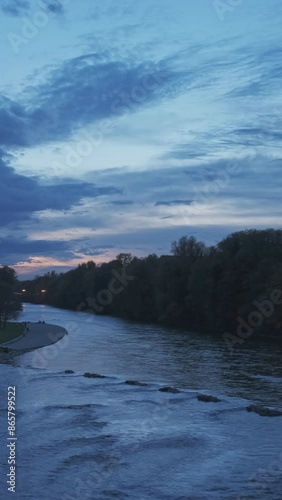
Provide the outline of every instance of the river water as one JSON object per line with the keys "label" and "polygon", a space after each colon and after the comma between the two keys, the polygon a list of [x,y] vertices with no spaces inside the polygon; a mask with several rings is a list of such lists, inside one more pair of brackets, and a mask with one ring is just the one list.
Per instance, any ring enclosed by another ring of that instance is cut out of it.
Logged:
{"label": "river water", "polygon": [[[246,406],[255,403],[280,408],[282,403],[282,346],[253,345],[243,344],[231,355],[222,339],[150,325],[135,324],[118,319],[56,309],[51,307],[26,304],[20,320],[33,321],[42,320],[65,327],[70,333],[56,345],[12,358],[4,354],[0,360],[1,380],[0,432],[1,445],[0,464],[0,499],[13,498],[7,489],[7,386],[16,386],[17,400],[17,441],[16,498],[38,500],[132,499],[183,500],[257,499],[282,500],[282,417],[263,417],[246,411]],[[199,393],[211,394],[221,399],[220,403],[207,403],[196,400]],[[162,385],[180,389],[178,394],[159,392]],[[102,374],[105,378],[88,379],[82,376],[86,372]],[[132,386],[124,383],[128,379],[142,381],[146,386]],[[65,370],[73,370],[74,374],[65,374]]]}

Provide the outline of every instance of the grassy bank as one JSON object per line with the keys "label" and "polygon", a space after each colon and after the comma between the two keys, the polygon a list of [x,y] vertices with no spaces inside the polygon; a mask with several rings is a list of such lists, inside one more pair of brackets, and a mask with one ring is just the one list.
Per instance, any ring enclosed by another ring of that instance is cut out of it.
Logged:
{"label": "grassy bank", "polygon": [[22,323],[18,323],[8,322],[5,329],[3,328],[0,329],[0,345],[7,342],[11,341],[22,335],[24,330],[24,327]]}

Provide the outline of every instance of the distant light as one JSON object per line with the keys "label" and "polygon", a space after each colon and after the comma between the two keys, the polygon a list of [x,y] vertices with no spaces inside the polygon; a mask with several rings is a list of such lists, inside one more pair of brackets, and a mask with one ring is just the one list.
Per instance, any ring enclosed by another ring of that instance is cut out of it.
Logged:
{"label": "distant light", "polygon": [[46,293],[46,290],[41,290],[41,293]]}
{"label": "distant light", "polygon": [[25,292],[27,291],[24,289],[22,289],[23,294]]}

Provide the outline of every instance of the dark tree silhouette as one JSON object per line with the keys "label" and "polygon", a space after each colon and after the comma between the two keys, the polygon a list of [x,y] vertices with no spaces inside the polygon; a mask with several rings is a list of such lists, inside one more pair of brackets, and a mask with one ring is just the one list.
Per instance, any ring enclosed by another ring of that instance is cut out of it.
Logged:
{"label": "dark tree silhouette", "polygon": [[[63,274],[48,273],[31,281],[25,282],[19,286],[27,289],[29,300],[39,302],[43,300],[50,305],[66,308],[91,311],[96,314],[110,314],[138,321],[157,322],[190,329],[217,333],[228,332],[236,332],[239,317],[247,320],[249,314],[257,308],[256,304],[269,299],[273,291],[282,291],[282,230],[256,230],[252,229],[231,234],[216,245],[208,248],[192,236],[184,236],[172,243],[172,255],[158,256],[154,254],[144,258],[138,258],[126,253],[120,254],[111,262],[97,266],[91,261]],[[282,305],[277,302],[273,308],[273,314],[263,317],[263,324],[256,329],[257,335],[263,335],[269,338],[282,338]],[[101,292],[110,299],[99,306]],[[113,277],[119,275],[123,284],[116,282],[112,289]],[[135,278],[126,282],[122,277],[125,273]],[[43,297],[40,293],[41,288],[48,292]]]}

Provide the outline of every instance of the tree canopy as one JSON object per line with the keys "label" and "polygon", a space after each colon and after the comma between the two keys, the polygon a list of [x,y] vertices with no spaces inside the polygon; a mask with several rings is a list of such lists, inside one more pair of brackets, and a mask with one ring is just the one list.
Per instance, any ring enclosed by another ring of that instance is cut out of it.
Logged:
{"label": "tree canopy", "polygon": [[7,266],[2,266],[0,269],[0,327],[6,327],[6,322],[10,319],[15,319],[18,315],[22,308],[21,303],[18,296],[15,295],[15,290],[17,286],[17,276],[15,270]]}
{"label": "tree canopy", "polygon": [[[90,311],[96,314],[110,314],[138,321],[155,322],[197,330],[212,332],[236,331],[240,317],[247,321],[248,315],[257,310],[255,304],[268,299],[272,292],[282,290],[282,230],[267,229],[262,231],[253,229],[230,234],[215,246],[207,247],[193,236],[184,236],[172,243],[171,255],[158,256],[154,254],[144,258],[134,257],[130,254],[120,254],[112,261],[98,266],[91,261],[63,274],[50,273],[23,284],[32,300],[45,302],[54,306],[65,308]],[[264,319],[263,323],[258,330],[264,335],[282,337],[282,305],[276,304],[272,314]],[[41,289],[46,289],[46,294],[42,295]]]}

